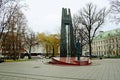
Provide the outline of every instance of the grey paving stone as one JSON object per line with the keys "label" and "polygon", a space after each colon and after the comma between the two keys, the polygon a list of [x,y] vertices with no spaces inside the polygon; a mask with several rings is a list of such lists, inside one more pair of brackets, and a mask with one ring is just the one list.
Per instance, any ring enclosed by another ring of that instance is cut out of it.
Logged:
{"label": "grey paving stone", "polygon": [[96,60],[92,60],[92,65],[88,66],[62,66],[47,64],[45,63],[49,61],[49,59],[39,59],[34,61],[20,62],[13,62],[1,63],[0,66],[0,80],[120,80],[120,59],[108,59]]}

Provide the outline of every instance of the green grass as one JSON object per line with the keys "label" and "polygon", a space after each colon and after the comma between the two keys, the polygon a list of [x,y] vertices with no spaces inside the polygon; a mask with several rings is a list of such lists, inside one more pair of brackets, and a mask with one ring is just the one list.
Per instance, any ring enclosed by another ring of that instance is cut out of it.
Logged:
{"label": "green grass", "polygon": [[28,59],[20,59],[16,60],[10,59],[5,59],[4,62],[18,62],[29,61]]}
{"label": "green grass", "polygon": [[107,58],[116,58],[114,59],[120,58],[120,56],[111,56],[109,57],[104,57]]}

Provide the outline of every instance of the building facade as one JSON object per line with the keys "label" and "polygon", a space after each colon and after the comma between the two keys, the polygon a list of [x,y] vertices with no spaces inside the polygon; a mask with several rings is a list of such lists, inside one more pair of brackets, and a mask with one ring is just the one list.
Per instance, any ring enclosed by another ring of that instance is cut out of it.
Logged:
{"label": "building facade", "polygon": [[92,53],[93,55],[102,56],[116,56],[120,55],[120,29],[116,29],[114,30],[103,32],[102,30],[94,39],[92,43]]}

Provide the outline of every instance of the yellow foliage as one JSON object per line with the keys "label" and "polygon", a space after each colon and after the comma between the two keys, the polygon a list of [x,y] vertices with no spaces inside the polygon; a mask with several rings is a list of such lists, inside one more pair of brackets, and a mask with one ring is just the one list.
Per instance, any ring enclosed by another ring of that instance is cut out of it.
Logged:
{"label": "yellow foliage", "polygon": [[[39,33],[37,37],[39,42],[40,42],[40,45],[41,43],[44,47],[48,56],[49,53],[53,53],[51,54],[55,53],[54,54],[53,56],[57,56],[58,54],[58,50],[60,42],[60,35],[59,34],[55,34],[47,35],[43,33]],[[53,51],[54,51],[55,52],[53,52]]]}

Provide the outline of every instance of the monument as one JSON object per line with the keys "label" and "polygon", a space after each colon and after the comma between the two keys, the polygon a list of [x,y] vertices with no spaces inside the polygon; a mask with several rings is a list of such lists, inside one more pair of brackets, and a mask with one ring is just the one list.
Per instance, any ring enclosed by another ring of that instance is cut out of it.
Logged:
{"label": "monument", "polygon": [[61,33],[60,48],[60,57],[75,57],[76,55],[75,50],[75,46],[73,32],[72,20],[71,15],[70,9],[62,8],[62,12],[61,27]]}
{"label": "monument", "polygon": [[51,62],[49,62],[53,64],[66,65],[79,65],[77,66],[83,65],[87,65],[91,64],[90,59],[87,57],[81,57],[81,52],[80,45],[79,41],[75,43],[74,40],[73,30],[72,21],[70,9],[62,8],[62,12],[61,27],[61,33],[60,48],[60,57],[53,57]]}

